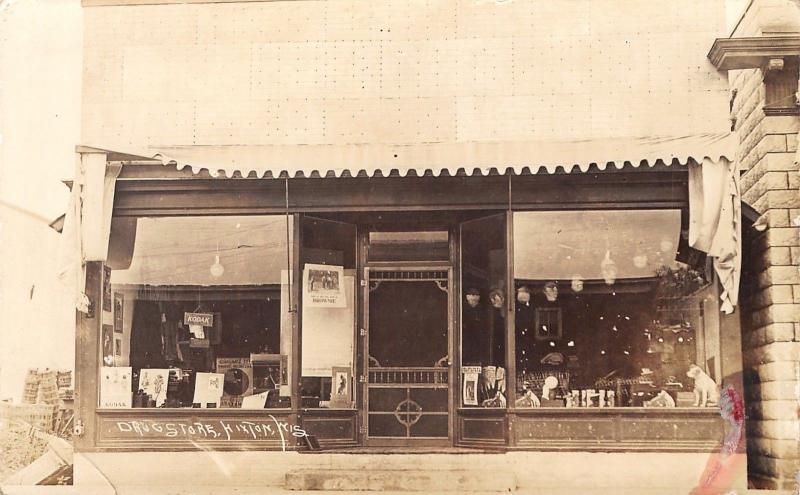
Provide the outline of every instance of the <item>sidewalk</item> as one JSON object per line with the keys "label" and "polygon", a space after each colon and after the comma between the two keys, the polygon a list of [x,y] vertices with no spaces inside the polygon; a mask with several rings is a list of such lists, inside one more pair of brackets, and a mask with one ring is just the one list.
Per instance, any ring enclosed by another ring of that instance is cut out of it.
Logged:
{"label": "sidewalk", "polygon": [[[223,490],[218,487],[190,487],[168,486],[160,487],[138,486],[130,486],[116,492],[111,490],[108,494],[125,495],[133,494],[140,495],[377,495],[430,495],[424,492],[381,492],[359,491],[291,491],[273,487],[233,487]],[[0,495],[83,495],[95,492],[92,490],[88,492],[79,487],[67,486],[44,486],[16,487],[0,486]],[[689,495],[682,493],[678,493],[662,490],[629,489],[625,490],[592,490],[591,495]],[[588,495],[584,488],[574,489],[565,488],[559,491],[517,490],[512,493],[518,495]],[[760,490],[733,491],[737,495],[797,495],[797,492]],[[459,495],[497,495],[498,492],[460,492]],[[443,495],[440,492],[434,495]]]}

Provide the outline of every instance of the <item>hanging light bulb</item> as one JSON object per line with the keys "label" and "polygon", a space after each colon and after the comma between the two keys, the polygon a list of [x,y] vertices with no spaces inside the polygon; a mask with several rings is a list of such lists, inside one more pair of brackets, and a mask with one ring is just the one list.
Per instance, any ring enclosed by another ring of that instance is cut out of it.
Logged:
{"label": "hanging light bulb", "polygon": [[604,258],[600,265],[602,274],[605,282],[608,285],[613,285],[616,280],[618,272],[616,263],[610,258],[610,252],[611,251],[607,250]]}
{"label": "hanging light bulb", "polygon": [[220,262],[220,258],[219,254],[215,254],[215,262],[210,267],[210,272],[213,277],[217,278],[221,277],[224,273],[224,267]]}

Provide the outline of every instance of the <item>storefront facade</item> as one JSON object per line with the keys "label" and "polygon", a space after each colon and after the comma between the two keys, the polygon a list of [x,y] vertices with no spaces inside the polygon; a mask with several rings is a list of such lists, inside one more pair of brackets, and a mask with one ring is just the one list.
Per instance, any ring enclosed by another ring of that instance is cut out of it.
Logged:
{"label": "storefront facade", "polygon": [[[735,437],[733,452],[743,452],[742,427],[720,415],[719,402],[742,401],[742,368],[738,290],[741,232],[737,177],[727,126],[727,87],[699,50],[689,62],[666,49],[677,40],[692,47],[718,29],[720,11],[693,6],[670,11],[663,31],[623,33],[595,2],[587,15],[574,5],[568,23],[581,31],[560,46],[543,45],[567,20],[538,3],[418,5],[419,24],[407,20],[401,3],[333,7],[328,1],[160,5],[100,5],[85,1],[87,32],[84,131],[75,185],[86,281],[78,335],[79,450],[89,455],[177,451],[417,452],[468,449],[477,452],[671,453],[693,460]],[[678,37],[666,34],[666,24],[697,25],[698,15],[710,23]],[[111,27],[129,30],[132,37],[97,46]],[[651,6],[633,1],[632,18],[650,19]],[[602,50],[610,57],[588,62],[585,55]],[[554,68],[572,75],[547,77]],[[370,18],[381,30],[364,30]]]}
{"label": "storefront facade", "polygon": [[[216,398],[218,410],[201,409],[171,384],[155,407],[107,407],[101,384],[94,448],[196,448],[196,442],[254,448],[283,448],[280,438],[253,438],[253,431],[196,431],[181,430],[205,420],[258,423],[271,416],[317,437],[322,448],[357,446],[416,446],[603,450],[710,450],[720,439],[722,423],[716,408],[691,408],[693,399],[675,408],[644,408],[654,394],[640,395],[631,387],[645,367],[684,391],[678,374],[698,359],[698,348],[719,366],[717,376],[730,377],[741,370],[740,348],[720,344],[722,332],[737,333],[735,316],[719,318],[714,285],[690,280],[691,290],[667,296],[663,291],[679,289],[659,281],[656,262],[679,252],[681,221],[688,213],[687,170],[667,167],[539,176],[294,179],[219,179],[191,176],[180,180],[137,177],[137,170],[154,166],[124,164],[117,180],[107,283],[118,315],[114,347],[101,350],[105,365],[120,362],[135,382],[144,369],[174,369],[185,367],[187,373],[217,371],[226,359],[243,359],[248,381],[257,381],[257,354],[282,355],[280,398],[255,412]],[[309,264],[341,268],[347,288],[342,308],[309,309]],[[180,336],[187,312],[214,314],[242,336]],[[560,378],[545,407],[525,402],[528,389],[540,399],[545,376]],[[335,404],[331,383],[337,369],[344,368],[348,400]],[[485,381],[488,366],[508,369],[503,383]],[[642,391],[660,392],[667,382],[641,376]],[[666,321],[672,311],[685,316],[681,330]],[[163,336],[175,321],[174,353]],[[632,253],[617,269],[611,253]],[[555,281],[555,300],[549,301],[544,286]],[[205,340],[209,347],[196,350],[180,346]],[[681,357],[663,360],[675,368],[661,370],[661,359],[675,352]],[[210,267],[218,261],[224,272],[215,279]],[[626,375],[597,382],[617,368]],[[304,283],[286,284],[286,272]],[[573,391],[596,394],[587,402]],[[197,202],[194,197],[218,196],[214,201]],[[504,403],[487,403],[499,391]],[[235,251],[253,250],[250,260]],[[704,265],[690,273],[703,278]],[[519,334],[539,330],[532,340]],[[256,273],[269,268],[278,275]],[[192,364],[187,353],[200,355]],[[220,204],[236,204],[227,212]]]}

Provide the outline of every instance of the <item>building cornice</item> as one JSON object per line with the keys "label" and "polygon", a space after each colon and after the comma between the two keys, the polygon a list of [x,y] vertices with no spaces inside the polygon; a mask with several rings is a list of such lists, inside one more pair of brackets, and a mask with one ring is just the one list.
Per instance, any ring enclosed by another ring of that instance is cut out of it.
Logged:
{"label": "building cornice", "polygon": [[714,66],[719,70],[735,70],[753,68],[761,68],[769,59],[800,55],[800,35],[745,37],[741,38],[719,38],[715,40],[707,56]]}

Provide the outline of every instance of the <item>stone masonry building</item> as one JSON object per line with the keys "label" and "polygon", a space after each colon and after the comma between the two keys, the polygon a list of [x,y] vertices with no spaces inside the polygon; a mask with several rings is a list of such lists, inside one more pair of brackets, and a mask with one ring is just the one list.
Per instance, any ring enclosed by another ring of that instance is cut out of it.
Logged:
{"label": "stone masonry building", "polygon": [[798,411],[800,367],[800,280],[797,267],[800,262],[800,241],[797,228],[800,221],[800,202],[797,147],[800,120],[798,106],[798,60],[800,53],[800,6],[797,2],[780,0],[753,0],[728,39],[717,40],[708,56],[719,69],[729,71],[731,94],[731,124],[739,139],[738,159],[742,173],[741,184],[742,199],[760,214],[753,230],[744,239],[745,260],[750,255],[745,271],[742,328],[743,359],[747,409],[748,469],[750,482],[761,488],[789,489],[796,487],[800,457],[798,450]]}

